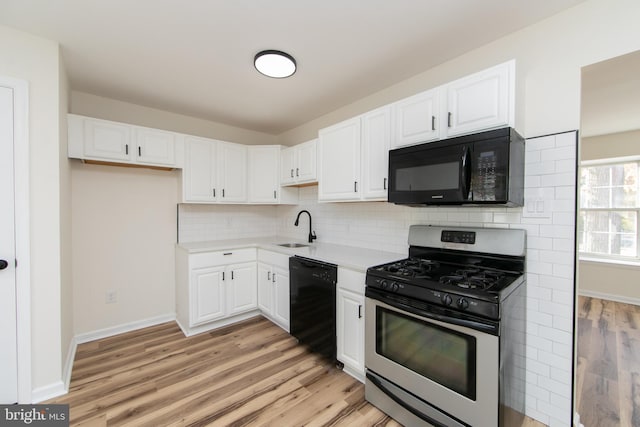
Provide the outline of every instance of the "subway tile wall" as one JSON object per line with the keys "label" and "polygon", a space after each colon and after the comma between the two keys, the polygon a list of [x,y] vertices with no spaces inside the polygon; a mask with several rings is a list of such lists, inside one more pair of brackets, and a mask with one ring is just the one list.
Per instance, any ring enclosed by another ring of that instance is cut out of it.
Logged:
{"label": "subway tile wall", "polygon": [[518,228],[527,230],[527,273],[528,295],[527,307],[526,398],[527,415],[553,427],[570,425],[572,382],[572,345],[574,281],[576,146],[576,131],[529,139],[526,144],[525,187],[525,208],[438,207],[420,208],[398,206],[384,202],[352,203],[317,203],[317,186],[300,188],[300,204],[293,206],[204,206],[182,205],[180,215],[181,241],[212,240],[276,234],[299,240],[306,240],[309,228],[307,215],[303,216],[298,227],[294,226],[296,215],[302,208],[310,211],[318,241],[397,252],[401,258],[407,254],[408,227],[413,224],[423,224]]}
{"label": "subway tile wall", "polygon": [[247,205],[215,205],[179,204],[178,209],[178,241],[182,243],[190,242],[233,239],[251,237],[261,237],[272,236],[277,233],[277,210],[275,206]]}

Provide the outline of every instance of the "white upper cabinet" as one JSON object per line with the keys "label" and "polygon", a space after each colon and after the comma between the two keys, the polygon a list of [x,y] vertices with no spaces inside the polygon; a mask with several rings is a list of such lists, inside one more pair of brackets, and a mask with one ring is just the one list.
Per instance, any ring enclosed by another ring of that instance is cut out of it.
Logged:
{"label": "white upper cabinet", "polygon": [[280,174],[281,146],[277,145],[264,145],[260,146],[248,146],[248,203],[265,204],[294,203],[298,202],[298,188],[280,188]]}
{"label": "white upper cabinet", "polygon": [[515,78],[515,60],[507,62],[452,82],[444,86],[443,91],[446,95],[446,103],[443,103],[442,116],[445,121],[441,137],[450,137],[503,126],[514,126]]}
{"label": "white upper cabinet", "polygon": [[197,137],[187,136],[185,140],[185,164],[182,180],[183,184],[182,201],[196,203],[241,203],[247,201],[247,146]]}
{"label": "white upper cabinet", "polygon": [[436,140],[440,138],[440,125],[439,121],[440,112],[439,89],[435,89],[423,92],[392,104],[392,112],[394,120],[394,125],[393,146],[397,147]]}
{"label": "white upper cabinet", "polygon": [[137,156],[137,160],[144,163],[161,165],[174,164],[176,155],[175,151],[176,143],[176,135],[169,132],[165,132],[153,129],[143,128],[136,128],[134,133],[137,147],[134,156]]}
{"label": "white upper cabinet", "polygon": [[361,140],[361,161],[362,189],[361,198],[368,200],[387,200],[388,168],[388,155],[390,147],[391,135],[391,107],[383,107],[365,114],[361,118],[362,131]]}
{"label": "white upper cabinet", "polygon": [[391,131],[391,112],[390,107],[386,106],[319,131],[319,201],[328,201],[387,200],[387,187],[388,153],[390,145]]}
{"label": "white upper cabinet", "polygon": [[361,156],[360,151],[361,125],[360,116],[337,124],[319,131],[318,161],[319,165],[318,182],[318,200],[323,201],[339,201],[356,200],[360,199],[359,192],[361,190],[360,173]]}
{"label": "white upper cabinet", "polygon": [[182,135],[171,132],[104,120],[69,114],[68,119],[68,157],[98,162],[116,163],[126,165],[133,165],[181,168],[183,160],[182,151]]}
{"label": "white upper cabinet", "polygon": [[317,138],[307,142],[283,149],[281,153],[281,166],[280,181],[281,185],[296,185],[313,183],[317,182]]}
{"label": "white upper cabinet", "polygon": [[234,203],[247,201],[247,147],[243,145],[239,144],[224,142],[218,142],[219,160],[218,165],[219,169],[218,174],[221,190],[218,201],[223,202],[230,202]]}
{"label": "white upper cabinet", "polygon": [[248,149],[248,190],[250,203],[276,203],[278,199],[279,181],[280,146],[250,146]]}
{"label": "white upper cabinet", "polygon": [[207,139],[189,136],[185,138],[185,166],[182,172],[182,177],[183,191],[182,196],[183,202],[213,202],[217,200],[216,188],[218,187],[216,170],[217,160],[217,142]]}

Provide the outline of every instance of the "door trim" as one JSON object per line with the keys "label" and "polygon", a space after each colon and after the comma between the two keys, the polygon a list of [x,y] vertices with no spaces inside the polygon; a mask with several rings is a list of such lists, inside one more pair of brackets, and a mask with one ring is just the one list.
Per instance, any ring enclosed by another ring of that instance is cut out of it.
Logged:
{"label": "door trim", "polygon": [[26,81],[0,75],[0,85],[12,89],[14,94],[14,145],[15,231],[16,258],[18,262],[16,273],[17,336],[18,376],[18,403],[31,403],[32,398],[31,371],[31,303],[30,268],[30,208],[29,199],[30,195],[29,174],[30,169],[29,154],[29,123],[28,119],[29,105],[29,87]]}

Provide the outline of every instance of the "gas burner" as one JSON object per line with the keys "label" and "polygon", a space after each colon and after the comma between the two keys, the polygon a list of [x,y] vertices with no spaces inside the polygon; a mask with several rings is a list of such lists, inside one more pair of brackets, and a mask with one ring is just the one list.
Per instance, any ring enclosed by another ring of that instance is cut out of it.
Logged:
{"label": "gas burner", "polygon": [[443,276],[439,279],[440,283],[447,285],[451,285],[466,289],[488,289],[495,285],[504,274],[496,271],[482,270],[475,268],[466,268],[457,270],[454,274]]}

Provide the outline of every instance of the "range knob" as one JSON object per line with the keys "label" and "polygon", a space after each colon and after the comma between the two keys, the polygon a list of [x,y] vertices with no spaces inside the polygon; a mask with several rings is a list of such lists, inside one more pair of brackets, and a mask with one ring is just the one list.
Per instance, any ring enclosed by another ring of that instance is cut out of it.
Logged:
{"label": "range knob", "polygon": [[386,289],[388,286],[388,284],[386,280],[381,280],[380,282],[380,286],[382,289]]}
{"label": "range knob", "polygon": [[389,287],[392,292],[397,292],[399,288],[399,285],[395,282],[393,282]]}
{"label": "range knob", "polygon": [[469,305],[468,301],[467,300],[463,298],[459,298],[457,301],[457,304],[459,308],[463,309],[467,309]]}
{"label": "range knob", "polygon": [[441,300],[443,304],[448,306],[452,304],[453,301],[451,296],[448,294],[444,294],[441,299]]}

